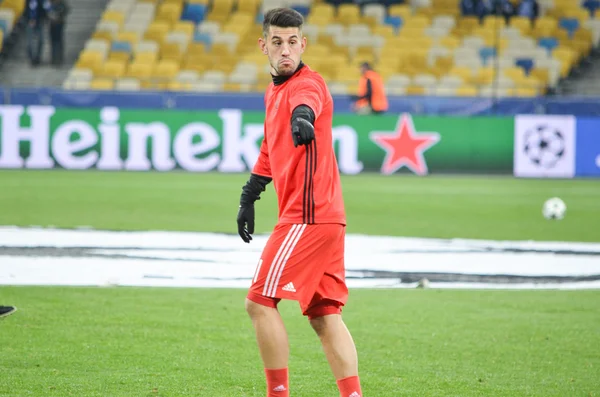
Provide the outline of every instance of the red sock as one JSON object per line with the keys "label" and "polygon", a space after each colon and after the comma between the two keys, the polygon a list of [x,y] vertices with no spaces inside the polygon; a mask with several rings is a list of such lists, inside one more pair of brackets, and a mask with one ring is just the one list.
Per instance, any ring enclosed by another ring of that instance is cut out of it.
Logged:
{"label": "red sock", "polygon": [[340,392],[340,397],[364,397],[361,390],[360,381],[358,376],[352,376],[338,380],[337,381],[337,385]]}
{"label": "red sock", "polygon": [[288,372],[288,368],[283,368],[281,369],[265,369],[266,378],[267,382],[267,397],[289,397],[289,389]]}

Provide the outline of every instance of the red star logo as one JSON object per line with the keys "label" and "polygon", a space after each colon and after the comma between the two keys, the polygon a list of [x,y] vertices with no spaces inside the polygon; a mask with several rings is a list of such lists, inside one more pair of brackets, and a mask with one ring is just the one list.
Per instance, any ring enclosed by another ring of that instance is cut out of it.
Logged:
{"label": "red star logo", "polygon": [[392,133],[380,131],[374,131],[370,133],[370,139],[387,152],[381,168],[382,173],[388,175],[392,174],[404,166],[408,168],[416,174],[421,175],[426,175],[428,171],[427,165],[423,155],[425,151],[437,143],[440,139],[439,133],[433,132],[422,133],[415,135],[415,128],[410,114],[404,114],[399,117],[396,132]]}

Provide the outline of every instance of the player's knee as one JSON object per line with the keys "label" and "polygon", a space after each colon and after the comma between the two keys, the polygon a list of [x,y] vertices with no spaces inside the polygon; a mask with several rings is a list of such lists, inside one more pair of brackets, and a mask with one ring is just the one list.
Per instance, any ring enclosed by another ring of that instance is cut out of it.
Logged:
{"label": "player's knee", "polygon": [[245,308],[250,317],[254,318],[259,316],[264,315],[270,311],[277,308],[278,299],[275,299],[253,294],[249,294],[245,301]]}
{"label": "player's knee", "polygon": [[309,315],[309,321],[312,327],[317,334],[317,335],[322,336],[326,334],[329,329],[333,328],[339,324],[337,323],[342,322],[339,307],[335,306],[330,306],[328,310],[318,312],[313,315]]}

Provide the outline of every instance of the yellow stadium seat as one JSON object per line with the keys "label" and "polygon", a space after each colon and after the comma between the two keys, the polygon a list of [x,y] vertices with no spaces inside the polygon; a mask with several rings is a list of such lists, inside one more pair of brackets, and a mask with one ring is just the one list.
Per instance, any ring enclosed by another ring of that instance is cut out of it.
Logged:
{"label": "yellow stadium seat", "polygon": [[538,37],[549,36],[553,34],[557,30],[558,26],[558,22],[555,18],[548,16],[540,16],[534,23],[534,27],[532,33]]}
{"label": "yellow stadium seat", "polygon": [[521,33],[521,34],[526,36],[529,35],[532,29],[532,24],[530,19],[525,17],[520,16],[516,16],[512,18],[511,17],[510,25],[518,29]]}
{"label": "yellow stadium seat", "polygon": [[202,42],[193,42],[189,44],[189,45],[186,52],[187,54],[202,55],[206,54],[207,50],[206,45]]}
{"label": "yellow stadium seat", "polygon": [[158,9],[155,20],[158,21],[167,21],[171,25],[178,21],[181,15],[182,9],[182,5],[175,3],[162,3]]}
{"label": "yellow stadium seat", "polygon": [[125,21],[125,16],[122,12],[113,10],[105,10],[101,17],[101,20],[108,21],[112,21],[117,22],[120,27],[122,27]]}
{"label": "yellow stadium seat", "polygon": [[127,77],[131,77],[136,78],[140,80],[144,80],[149,78],[152,73],[153,65],[152,63],[138,62],[135,61],[129,65],[126,74]]}
{"label": "yellow stadium seat", "polygon": [[519,84],[519,82],[524,80],[526,77],[524,70],[522,68],[514,66],[515,67],[510,67],[503,70],[502,69],[502,74],[507,77],[511,78],[515,83],[515,84]]}
{"label": "yellow stadium seat", "polygon": [[159,79],[164,80],[169,79],[173,79],[179,71],[179,63],[175,61],[169,60],[160,60],[155,66],[152,72],[151,78],[155,79]]}
{"label": "yellow stadium seat", "polygon": [[417,85],[410,85],[406,87],[406,95],[411,96],[418,96],[425,95],[425,88],[421,86]]}
{"label": "yellow stadium seat", "polygon": [[237,10],[239,12],[244,12],[254,14],[256,13],[260,5],[260,0],[244,0],[242,1],[238,1]]}
{"label": "yellow stadium seat", "polygon": [[557,59],[561,62],[561,77],[566,77],[576,61],[578,56],[575,50],[571,48],[563,46],[558,46],[553,52],[553,57]]}
{"label": "yellow stadium seat", "polygon": [[571,7],[564,10],[563,15],[564,17],[569,18],[573,18],[579,20],[580,24],[582,24],[587,20],[589,19],[589,12],[586,10],[580,7],[575,4],[574,7]]}
{"label": "yellow stadium seat", "polygon": [[144,40],[150,40],[155,41],[160,44],[162,43],[166,35],[170,29],[170,25],[165,21],[153,21],[148,27],[144,35]]}
{"label": "yellow stadium seat", "polygon": [[449,49],[455,49],[459,47],[461,42],[460,38],[459,38],[455,36],[451,35],[449,36],[443,37],[439,42],[440,45]]}
{"label": "yellow stadium seat", "polygon": [[166,89],[170,91],[187,91],[191,88],[191,84],[174,80],[175,81],[172,81],[168,82]]}
{"label": "yellow stadium seat", "polygon": [[307,23],[318,26],[323,27],[327,26],[328,24],[333,23],[333,19],[331,16],[318,14],[314,13],[310,13],[307,19]]}
{"label": "yellow stadium seat", "polygon": [[536,88],[526,87],[517,87],[512,89],[512,95],[516,96],[517,97],[534,97],[538,96],[539,92]]}
{"label": "yellow stadium seat", "polygon": [[466,33],[469,33],[474,29],[480,26],[480,23],[478,18],[473,16],[467,16],[460,18],[457,22],[457,27],[461,29]]}
{"label": "yellow stadium seat", "polygon": [[359,23],[361,18],[360,9],[358,5],[352,4],[342,4],[338,6],[337,13],[337,19],[336,17],[337,22],[346,25],[354,24]]}
{"label": "yellow stadium seat", "polygon": [[129,53],[120,51],[115,51],[117,52],[110,52],[107,57],[108,62],[109,61],[114,61],[127,62],[130,60],[130,56],[131,57]]}
{"label": "yellow stadium seat", "polygon": [[183,55],[181,47],[178,43],[170,43],[164,42],[160,49],[160,58],[164,60],[166,59],[180,62],[183,57]]}
{"label": "yellow stadium seat", "polygon": [[493,16],[489,15],[491,16],[486,16],[483,21],[482,26],[483,28],[488,29],[495,30],[500,29],[506,26],[506,21],[504,17],[502,16]]}
{"label": "yellow stadium seat", "polygon": [[483,67],[478,70],[473,76],[470,81],[473,85],[488,85],[492,83],[496,75],[496,70],[492,67]]}
{"label": "yellow stadium seat", "polygon": [[196,71],[200,73],[202,73],[210,69],[211,64],[210,59],[208,63],[204,63],[201,61],[207,58],[196,59],[192,58],[187,58],[183,61],[182,65],[181,70],[187,70]]}
{"label": "yellow stadium seat", "polygon": [[393,27],[389,25],[378,25],[373,28],[373,34],[375,35],[379,35],[387,39],[391,38],[396,36],[396,33]]}
{"label": "yellow stadium seat", "polygon": [[463,85],[456,90],[456,95],[462,97],[474,97],[478,95],[478,91],[477,87],[470,85]]}
{"label": "yellow stadium seat", "polygon": [[114,38],[112,33],[108,31],[96,31],[92,34],[91,38],[93,39],[104,40],[108,42],[111,42]]}
{"label": "yellow stadium seat", "polygon": [[448,75],[460,77],[463,81],[471,81],[473,75],[473,71],[470,68],[466,67],[455,66],[449,70]]}
{"label": "yellow stadium seat", "polygon": [[421,30],[422,31],[429,26],[430,26],[430,20],[426,17],[421,15],[418,15],[408,18],[402,26],[402,30],[407,29]]}
{"label": "yellow stadium seat", "polygon": [[233,0],[217,0],[219,1],[214,1],[213,0],[211,13],[218,15],[227,15],[231,14],[233,7],[234,3]]}
{"label": "yellow stadium seat", "polygon": [[177,32],[181,32],[187,34],[190,38],[192,37],[194,33],[195,27],[194,23],[190,21],[178,21],[173,25],[172,30],[172,31]]}
{"label": "yellow stadium seat", "polygon": [[187,0],[188,3],[193,4],[197,4],[208,5],[210,1],[211,0]]}
{"label": "yellow stadium seat", "polygon": [[217,43],[212,45],[211,49],[211,53],[218,56],[222,56],[231,54],[230,46],[228,44],[224,43]]}
{"label": "yellow stadium seat", "polygon": [[158,59],[158,52],[150,51],[141,51],[136,53],[134,58],[134,62],[144,63],[149,64],[155,63]]}
{"label": "yellow stadium seat", "polygon": [[135,45],[139,40],[140,36],[138,32],[128,31],[121,31],[123,32],[118,32],[115,38],[116,41],[121,41],[130,43],[133,48]]}
{"label": "yellow stadium seat", "polygon": [[98,51],[90,50],[83,50],[79,55],[77,63],[79,65],[83,68],[90,68],[94,67],[95,68],[103,63],[104,59],[104,54]]}
{"label": "yellow stadium seat", "polygon": [[112,60],[107,60],[103,65],[101,71],[97,75],[101,77],[113,79],[123,77],[125,73],[126,69],[126,61]]}
{"label": "yellow stadium seat", "polygon": [[550,73],[548,69],[535,67],[530,71],[530,76],[534,77],[535,78],[544,86],[548,86],[550,81]]}
{"label": "yellow stadium seat", "polygon": [[401,17],[404,21],[412,16],[412,9],[410,5],[400,4],[395,4],[397,5],[392,5],[388,8],[388,12],[390,16],[396,16]]}
{"label": "yellow stadium seat", "polygon": [[114,82],[112,79],[102,78],[94,78],[90,83],[90,89],[93,90],[113,90],[114,88]]}
{"label": "yellow stadium seat", "polygon": [[439,77],[446,74],[451,70],[454,65],[454,57],[451,55],[447,56],[438,56],[435,60],[433,67],[434,69],[434,73]]}
{"label": "yellow stadium seat", "polygon": [[309,19],[314,14],[315,16],[328,17],[330,21],[334,18],[335,10],[334,6],[330,4],[326,3],[320,3],[322,4],[317,4],[312,7],[311,12],[309,15]]}

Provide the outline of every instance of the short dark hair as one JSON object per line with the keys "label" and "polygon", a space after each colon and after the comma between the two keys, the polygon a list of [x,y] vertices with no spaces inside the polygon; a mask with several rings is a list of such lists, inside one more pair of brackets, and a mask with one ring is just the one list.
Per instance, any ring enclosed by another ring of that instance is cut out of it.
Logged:
{"label": "short dark hair", "polygon": [[263,22],[263,34],[265,37],[268,35],[269,27],[271,26],[275,26],[283,28],[294,27],[298,27],[301,31],[304,21],[303,16],[297,11],[293,9],[289,8],[277,8],[269,10],[265,15]]}

